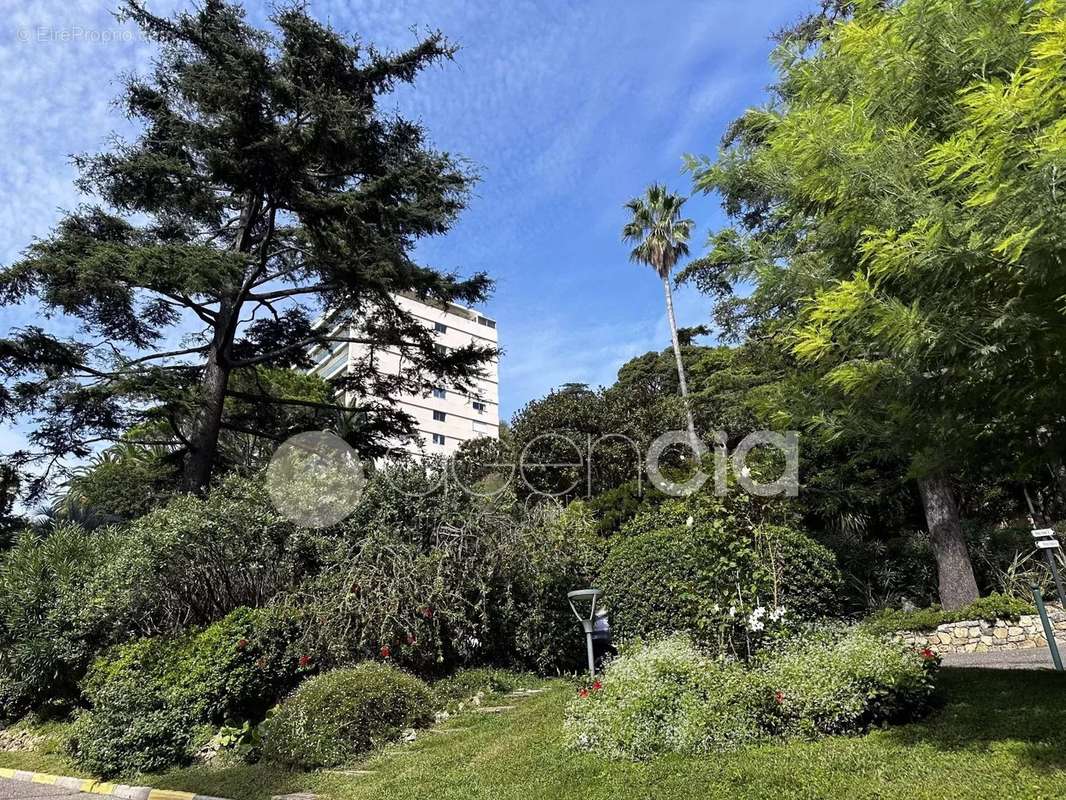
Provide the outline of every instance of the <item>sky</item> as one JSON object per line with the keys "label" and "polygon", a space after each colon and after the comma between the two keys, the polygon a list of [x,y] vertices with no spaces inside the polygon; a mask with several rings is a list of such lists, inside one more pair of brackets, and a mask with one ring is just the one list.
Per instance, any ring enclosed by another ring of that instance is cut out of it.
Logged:
{"label": "sky", "polygon": [[[670,346],[661,285],[651,269],[630,263],[619,233],[625,220],[624,203],[658,180],[687,195],[692,185],[681,169],[683,153],[714,154],[726,125],[748,107],[763,103],[772,78],[770,35],[808,10],[807,0],[718,0],[645,2],[637,0],[309,0],[315,17],[383,48],[400,49],[415,43],[416,33],[438,28],[461,48],[454,62],[436,67],[386,101],[424,124],[435,146],[469,159],[481,176],[468,209],[448,235],[419,244],[418,257],[429,265],[463,274],[485,271],[496,280],[495,293],[483,310],[497,319],[503,355],[500,366],[501,418],[508,419],[527,402],[568,381],[607,386],[628,358]],[[120,76],[149,68],[153,47],[111,16],[118,0],[0,0],[0,220],[0,264],[10,264],[34,237],[47,235],[63,210],[79,203],[70,154],[105,150],[112,133],[130,133],[129,123],[113,108]],[[685,208],[697,224],[692,251],[700,252],[708,234],[725,223],[716,198],[695,196]],[[709,324],[710,302],[688,287],[676,294],[679,326]],[[0,309],[0,331],[35,320],[33,308]],[[186,0],[150,0],[149,8],[159,14],[190,6]],[[249,20],[265,25],[270,5],[247,1]],[[18,430],[0,430],[0,452],[10,452],[22,437]]]}

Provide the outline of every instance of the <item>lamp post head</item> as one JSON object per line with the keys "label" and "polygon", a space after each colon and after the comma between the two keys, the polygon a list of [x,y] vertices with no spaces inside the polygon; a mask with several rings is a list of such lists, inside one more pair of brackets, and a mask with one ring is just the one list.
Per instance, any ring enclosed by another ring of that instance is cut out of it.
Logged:
{"label": "lamp post head", "polygon": [[[589,631],[595,617],[596,606],[598,599],[603,596],[603,591],[593,588],[570,591],[567,596],[571,608],[577,618]],[[583,605],[586,601],[589,605],[589,609],[587,615],[583,613],[579,608],[579,604]]]}

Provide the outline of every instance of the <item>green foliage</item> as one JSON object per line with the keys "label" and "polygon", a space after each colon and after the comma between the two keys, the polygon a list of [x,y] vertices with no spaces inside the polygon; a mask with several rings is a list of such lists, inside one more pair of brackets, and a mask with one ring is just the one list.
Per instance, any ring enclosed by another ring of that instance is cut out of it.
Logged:
{"label": "green foliage", "polygon": [[575,649],[570,645],[575,630],[565,599],[565,592],[592,579],[602,557],[594,521],[579,503],[556,519],[550,511],[539,510],[523,519],[512,495],[502,492],[488,499],[447,488],[435,472],[418,465],[389,467],[371,478],[356,512],[337,529],[334,546],[324,560],[319,577],[305,583],[291,600],[320,622],[311,633],[332,664],[343,665],[378,657],[386,647],[391,661],[422,674],[447,673],[462,665],[509,662],[550,672],[572,663]]}
{"label": "green foliage", "polygon": [[534,687],[539,681],[535,676],[503,669],[487,667],[480,667],[460,670],[449,676],[433,683],[431,688],[439,703],[446,707],[452,707],[470,700],[481,695],[500,695],[521,689]]}
{"label": "green foliage", "polygon": [[1022,615],[1036,613],[1031,603],[999,594],[990,594],[961,609],[946,611],[937,606],[909,611],[894,609],[884,609],[869,616],[863,623],[864,628],[875,633],[888,634],[900,631],[930,631],[942,624],[973,620],[1002,620],[1015,621]]}
{"label": "green foliage", "polygon": [[799,617],[805,619],[839,615],[842,610],[841,596],[842,578],[833,553],[805,533],[790,527],[778,525],[763,525],[756,529],[757,546],[769,563],[778,599]]}
{"label": "green foliage", "polygon": [[585,690],[568,707],[564,730],[570,745],[611,758],[645,759],[670,752],[692,754],[735,749],[762,738],[762,717],[766,714],[770,701],[741,665],[710,659],[684,637],[673,637],[628,651],[610,663],[602,681]]}
{"label": "green foliage", "polygon": [[801,532],[779,524],[758,524],[758,517],[788,519],[787,514],[763,506],[748,494],[734,494],[722,497],[695,495],[685,500],[672,500],[636,516],[613,542],[599,579],[610,607],[613,628],[621,637],[648,636],[683,631],[704,642],[726,647],[736,634],[758,633],[765,628],[766,618],[749,618],[759,608],[774,610],[781,608],[792,617],[820,616],[837,612],[840,577],[831,553]]}
{"label": "green foliage", "polygon": [[180,706],[165,702],[156,688],[133,680],[124,684],[109,682],[101,686],[94,698],[94,709],[80,716],[72,728],[69,746],[75,761],[82,769],[104,777],[158,771],[175,764],[186,763],[190,759],[194,740],[194,718]]}
{"label": "green foliage", "polygon": [[264,727],[264,757],[290,766],[312,768],[340,766],[374,747],[397,738],[404,729],[427,725],[434,719],[434,703],[430,689],[423,682],[388,665],[366,662],[355,667],[328,672],[304,683],[292,696],[285,700]]}
{"label": "green foliage", "polygon": [[861,630],[833,631],[805,635],[777,653],[767,656],[756,671],[757,678],[775,699],[771,728],[776,734],[791,738],[814,738],[823,735],[860,733],[879,725],[912,721],[928,712],[932,706],[937,660],[914,652],[904,645],[887,642],[880,637]]}
{"label": "green foliage", "polygon": [[110,562],[100,565],[102,579],[110,588],[115,616],[142,634],[175,631],[190,624],[201,625],[217,620],[237,607],[262,607],[282,592],[293,588],[310,572],[316,571],[326,543],[314,532],[297,528],[274,511],[261,479],[229,476],[204,499],[185,494],[127,526],[122,532],[122,545]]}
{"label": "green foliage", "polygon": [[[109,152],[77,156],[78,187],[96,201],[64,215],[52,233],[31,243],[18,261],[0,270],[0,305],[36,302],[44,319],[62,314],[81,324],[46,330],[36,325],[13,331],[0,343],[0,420],[27,415],[36,423],[19,467],[39,453],[52,458],[87,455],[90,442],[114,440],[143,423],[154,424],[162,442],[184,461],[183,489],[201,492],[210,485],[214,466],[266,447],[282,427],[321,428],[324,420],[346,412],[333,392],[309,400],[259,378],[255,368],[309,367],[308,347],[329,353],[352,337],[348,325],[314,325],[321,308],[358,309],[365,336],[397,347],[406,368],[397,374],[379,370],[371,347],[331,388],[358,397],[390,397],[424,390],[428,377],[465,386],[497,349],[473,344],[438,353],[432,332],[392,299],[401,292],[445,302],[481,302],[491,286],[481,273],[464,280],[420,265],[412,255],[418,240],[446,233],[463,209],[474,179],[459,158],[433,148],[421,124],[398,115],[384,97],[401,84],[412,84],[424,69],[450,59],[456,48],[435,32],[400,53],[382,51],[316,21],[303,6],[286,6],[269,15],[268,29],[254,28],[238,3],[210,2],[164,19],[129,0],[118,11],[158,47],[156,68],[124,80],[119,108],[137,127],[131,141],[117,141]],[[357,404],[358,422],[346,431],[362,454],[381,455],[390,436],[414,434],[414,418],[389,404],[363,399]],[[194,320],[200,326],[180,349],[172,349],[176,327]],[[218,435],[222,430],[259,439],[251,445]]]}
{"label": "green foliage", "polygon": [[543,674],[580,669],[585,655],[581,647],[581,633],[565,596],[570,590],[591,586],[603,562],[606,547],[598,535],[596,521],[584,503],[576,501],[555,517],[548,514],[546,519],[529,527],[509,563],[512,574],[513,611],[504,621],[513,637],[514,652],[519,664]]}
{"label": "green foliage", "polygon": [[566,738],[572,746],[612,758],[644,759],[668,753],[694,754],[726,751],[771,738],[813,738],[824,735],[860,733],[875,725],[911,721],[930,710],[937,662],[858,630],[825,630],[766,653],[754,668],[707,657],[684,636],[641,645],[611,663],[601,681],[582,691],[567,709]]}
{"label": "green foliage", "polygon": [[517,481],[516,490],[521,498],[541,496],[551,497],[562,503],[605,491],[635,479],[643,473],[642,449],[648,440],[646,432],[651,429],[648,415],[651,409],[640,405],[635,398],[624,393],[593,390],[582,384],[568,384],[537,400],[531,401],[513,416],[512,427],[514,451],[521,464],[521,476]]}
{"label": "green foliage", "polygon": [[617,532],[639,512],[662,502],[667,497],[650,485],[641,485],[633,480],[596,495],[588,500],[586,504],[589,510],[598,520],[597,531],[604,536],[609,536]]}
{"label": "green foliage", "polygon": [[61,524],[46,534],[25,529],[0,564],[0,700],[0,715],[13,720],[32,709],[63,713],[78,700],[78,683],[96,652],[111,642],[119,624],[105,600],[97,573],[117,556],[123,541],[118,533],[107,529],[90,533],[72,524]]}
{"label": "green foliage", "polygon": [[[1062,42],[1063,2],[904,0],[860,3],[822,28],[815,48],[806,40],[785,39],[775,57],[779,75],[772,101],[748,112],[729,129],[717,159],[691,160],[697,190],[720,193],[734,225],[713,237],[710,252],[682,275],[721,299],[717,314],[738,336],[753,333],[799,360],[780,410],[796,426],[857,445],[901,469],[900,477],[957,480],[964,496],[978,483],[1048,479],[1047,465],[1061,463],[1066,441],[1060,409],[1064,388],[1058,362],[1065,342],[1062,305],[1050,300],[1066,295],[1066,279],[1059,268],[1064,230],[1058,204],[1066,100],[1057,89],[1066,73],[1066,49]],[[937,549],[946,603],[959,603],[975,594],[961,545],[956,531]],[[744,297],[731,296],[730,285],[750,283],[755,289]]]}
{"label": "green foliage", "polygon": [[121,528],[105,527],[90,532],[66,522],[47,532],[25,531],[0,564],[0,646],[5,656],[0,662],[0,713],[14,718],[32,709],[64,711],[79,699],[78,685],[94,657],[107,646],[139,636],[178,632],[190,625],[206,625],[242,606],[263,606],[316,570],[327,541],[313,533],[296,529],[273,510],[260,481],[230,476],[205,499],[185,495]]}
{"label": "green foliage", "polygon": [[[70,517],[90,515],[106,518],[110,522],[133,519],[160,505],[175,494],[178,480],[178,465],[172,453],[161,447],[146,447],[123,441],[109,448],[93,458],[85,465],[77,468],[66,486],[66,494],[62,500],[63,510]],[[127,433],[126,439],[135,439],[146,431]]]}
{"label": "green foliage", "polygon": [[315,662],[308,654],[299,654],[292,641],[300,634],[296,619],[274,611],[239,609],[207,628],[180,636],[142,639],[118,647],[97,659],[84,682],[84,693],[90,708],[78,719],[73,736],[73,752],[80,766],[95,774],[108,775],[157,770],[165,766],[189,761],[195,732],[199,727],[257,721],[307,673],[313,671]]}

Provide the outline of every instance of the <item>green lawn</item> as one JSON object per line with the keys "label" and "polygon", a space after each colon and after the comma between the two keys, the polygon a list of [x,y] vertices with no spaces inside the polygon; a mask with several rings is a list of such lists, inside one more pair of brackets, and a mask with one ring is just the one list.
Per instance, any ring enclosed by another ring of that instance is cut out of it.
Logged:
{"label": "green lawn", "polygon": [[[1066,679],[1047,671],[943,670],[941,683],[948,703],[926,722],[852,738],[833,738],[811,743],[763,746],[728,755],[703,758],[672,757],[645,764],[609,762],[565,750],[560,741],[560,715],[573,689],[559,682],[543,695],[521,700],[515,710],[499,716],[465,714],[444,725],[451,734],[424,734],[416,743],[377,755],[357,767],[374,773],[355,776],[331,773],[293,774],[261,766],[179,770],[147,779],[155,785],[249,800],[287,792],[310,791],[334,798],[383,798],[431,800],[533,800],[541,798],[668,798],[672,800],[722,798],[850,798],[964,799],[1051,798],[1066,794]],[[0,766],[23,766],[26,755],[2,754]]]}

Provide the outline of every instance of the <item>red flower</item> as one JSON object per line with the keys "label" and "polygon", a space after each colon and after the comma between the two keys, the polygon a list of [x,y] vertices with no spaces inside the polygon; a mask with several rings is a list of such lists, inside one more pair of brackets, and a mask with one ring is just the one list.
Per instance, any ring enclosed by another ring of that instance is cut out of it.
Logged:
{"label": "red flower", "polygon": [[299,658],[299,665],[301,668],[305,668],[310,665],[312,660],[310,656],[306,655],[301,655]]}
{"label": "red flower", "polygon": [[390,658],[391,654],[391,648],[387,645],[383,645],[380,650],[380,656],[384,659]]}
{"label": "red flower", "polygon": [[243,638],[238,641],[237,646],[237,650],[244,650],[248,644],[248,639]]}
{"label": "red flower", "polygon": [[422,610],[422,616],[427,620],[432,619],[434,613],[432,607],[427,607]]}
{"label": "red flower", "polygon": [[784,693],[781,691],[776,691],[774,696],[777,703],[779,704],[783,703],[784,699]]}
{"label": "red flower", "polygon": [[414,634],[409,633],[406,638],[407,644],[412,646],[416,644],[417,640]]}
{"label": "red flower", "polygon": [[931,660],[936,658],[936,654],[929,648],[927,647],[922,649],[919,653],[922,658],[926,660]]}
{"label": "red flower", "polygon": [[602,689],[602,685],[601,681],[597,680],[593,682],[591,687],[592,691],[598,691]]}
{"label": "red flower", "polygon": [[585,688],[581,688],[578,693],[578,696],[583,699],[588,698],[590,692]]}
{"label": "red flower", "polygon": [[354,583],[351,587],[350,592],[353,594],[359,594],[361,590],[359,583]]}

